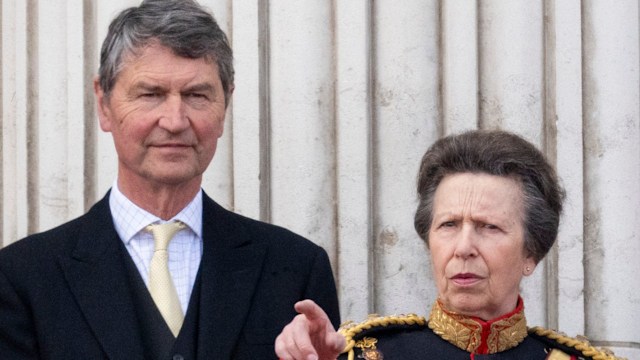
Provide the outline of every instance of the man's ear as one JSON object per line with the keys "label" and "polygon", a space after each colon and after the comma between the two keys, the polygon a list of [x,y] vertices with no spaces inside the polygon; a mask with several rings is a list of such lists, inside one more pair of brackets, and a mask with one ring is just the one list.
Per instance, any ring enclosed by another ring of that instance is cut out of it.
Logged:
{"label": "man's ear", "polygon": [[106,132],[111,132],[111,127],[109,101],[105,94],[100,85],[99,77],[95,76],[93,84],[94,92],[97,108],[97,113],[101,129]]}
{"label": "man's ear", "polygon": [[235,85],[232,84],[229,89],[227,93],[228,93],[228,97],[226,93],[225,96],[225,110],[228,109],[230,103],[232,98],[233,93],[235,89]]}

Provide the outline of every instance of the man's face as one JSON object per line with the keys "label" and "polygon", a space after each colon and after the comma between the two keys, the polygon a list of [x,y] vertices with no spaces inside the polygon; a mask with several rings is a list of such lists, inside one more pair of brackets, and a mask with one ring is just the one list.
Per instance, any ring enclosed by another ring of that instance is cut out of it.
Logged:
{"label": "man's face", "polygon": [[134,56],[124,57],[122,70],[117,78],[109,98],[105,97],[98,83],[94,84],[98,105],[101,129],[112,134],[119,160],[118,174],[120,183],[126,183],[138,187],[172,185],[187,185],[200,186],[202,175],[212,159],[216,149],[218,138],[222,135],[225,113],[225,98],[216,63],[203,59],[190,59],[177,56],[169,49],[157,43],[142,49]]}

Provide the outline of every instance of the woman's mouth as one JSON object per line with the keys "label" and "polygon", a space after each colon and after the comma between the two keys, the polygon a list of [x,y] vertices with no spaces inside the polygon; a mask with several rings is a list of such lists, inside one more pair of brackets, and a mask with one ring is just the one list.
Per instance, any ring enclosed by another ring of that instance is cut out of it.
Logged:
{"label": "woman's mouth", "polygon": [[460,273],[451,277],[452,282],[460,286],[470,286],[474,285],[482,280],[483,278],[482,276],[472,273]]}

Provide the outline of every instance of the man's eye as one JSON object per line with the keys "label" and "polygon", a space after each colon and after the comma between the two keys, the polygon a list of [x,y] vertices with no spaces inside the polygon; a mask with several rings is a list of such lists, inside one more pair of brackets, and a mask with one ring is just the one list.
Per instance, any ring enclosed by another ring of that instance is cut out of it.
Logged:
{"label": "man's eye", "polygon": [[207,99],[207,96],[205,94],[199,93],[188,93],[187,96],[194,99],[203,99],[201,100]]}

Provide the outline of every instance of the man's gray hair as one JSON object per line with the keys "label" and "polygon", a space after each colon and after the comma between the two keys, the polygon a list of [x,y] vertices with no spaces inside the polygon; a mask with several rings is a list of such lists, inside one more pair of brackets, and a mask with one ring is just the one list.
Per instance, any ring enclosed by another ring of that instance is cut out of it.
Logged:
{"label": "man's gray hair", "polygon": [[108,98],[115,84],[117,77],[122,69],[125,56],[130,55],[136,55],[139,50],[155,42],[170,49],[178,56],[194,59],[204,58],[217,64],[220,78],[225,95],[225,106],[228,105],[234,83],[233,54],[226,35],[220,28],[211,14],[204,9],[194,0],[145,0],[137,7],[133,7],[123,10],[111,23],[101,49],[99,76],[99,84],[105,95]]}

